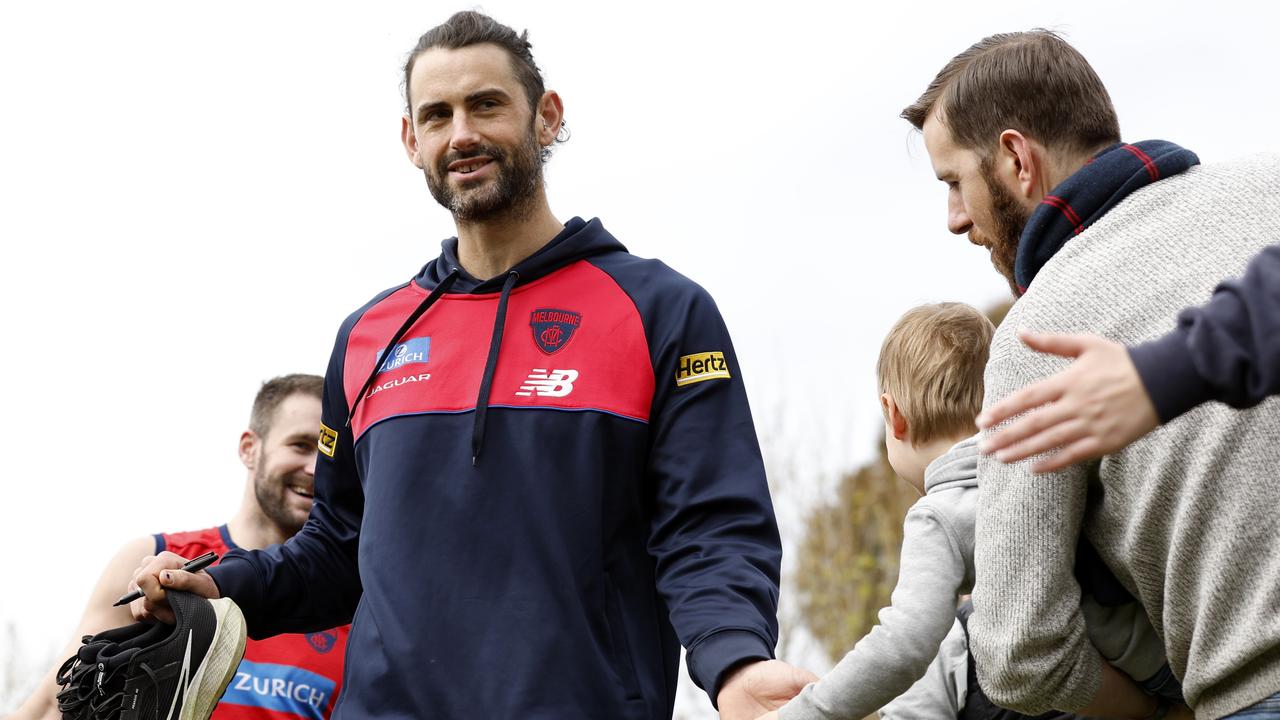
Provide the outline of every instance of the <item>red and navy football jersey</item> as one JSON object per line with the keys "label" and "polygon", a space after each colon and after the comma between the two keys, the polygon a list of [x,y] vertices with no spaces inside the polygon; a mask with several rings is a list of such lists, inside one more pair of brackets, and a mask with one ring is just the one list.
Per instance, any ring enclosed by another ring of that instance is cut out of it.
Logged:
{"label": "red and navy football jersey", "polygon": [[[300,718],[327,719],[332,712],[341,683],[349,626],[345,625],[328,630],[302,634],[283,634],[260,640],[248,639],[243,659],[212,716],[212,720],[296,720]],[[231,540],[226,525],[198,531],[156,535],[156,553],[167,550],[187,558],[193,558],[210,551],[216,552],[220,558],[236,546]]]}
{"label": "red and navy football jersey", "polygon": [[777,637],[776,604],[781,547],[739,364],[711,295],[661,262],[634,257],[596,221],[573,218],[555,239],[501,276],[481,281],[460,269],[454,239],[412,280],[377,296],[343,323],[327,370],[312,514],[301,531],[282,546],[232,555],[211,571],[224,592],[241,604],[253,637],[352,618],[351,662],[334,717],[351,719],[416,717],[670,720],[681,644],[687,648],[690,673],[713,698],[726,670],[741,661],[771,657]]}

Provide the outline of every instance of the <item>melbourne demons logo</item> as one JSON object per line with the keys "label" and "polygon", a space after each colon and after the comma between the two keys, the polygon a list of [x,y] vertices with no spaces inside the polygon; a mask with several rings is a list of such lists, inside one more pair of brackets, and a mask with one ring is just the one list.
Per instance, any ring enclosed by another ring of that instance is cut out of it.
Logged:
{"label": "melbourne demons logo", "polygon": [[331,631],[323,631],[325,632],[310,633],[306,634],[306,640],[316,651],[322,654],[327,653],[332,650],[338,639],[337,634]]}
{"label": "melbourne demons logo", "polygon": [[535,310],[531,314],[530,323],[535,344],[543,353],[550,355],[556,353],[567,345],[580,325],[582,317],[580,313],[566,310],[544,308]]}

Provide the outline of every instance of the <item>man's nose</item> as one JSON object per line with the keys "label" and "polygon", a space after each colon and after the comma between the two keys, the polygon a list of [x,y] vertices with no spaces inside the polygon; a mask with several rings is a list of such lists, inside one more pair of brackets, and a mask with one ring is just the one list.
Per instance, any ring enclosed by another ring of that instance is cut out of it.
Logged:
{"label": "man's nose", "polygon": [[468,150],[480,145],[480,136],[473,121],[464,113],[455,114],[452,130],[451,148],[458,150]]}
{"label": "man's nose", "polygon": [[309,476],[314,477],[318,453],[313,452],[311,455],[309,460],[302,470]]}
{"label": "man's nose", "polygon": [[955,234],[962,234],[967,232],[972,229],[972,222],[967,212],[963,202],[958,193],[953,192],[949,194],[948,205],[948,211],[947,224],[949,231]]}

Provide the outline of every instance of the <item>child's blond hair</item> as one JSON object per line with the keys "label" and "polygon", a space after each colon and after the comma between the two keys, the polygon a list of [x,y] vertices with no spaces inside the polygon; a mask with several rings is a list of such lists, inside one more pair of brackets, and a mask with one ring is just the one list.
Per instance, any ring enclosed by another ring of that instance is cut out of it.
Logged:
{"label": "child's blond hair", "polygon": [[973,420],[981,410],[983,397],[983,376],[994,328],[990,320],[978,310],[964,303],[949,302],[918,306],[906,312],[891,329],[883,342],[877,366],[877,376],[881,393],[890,394],[908,425],[908,440],[914,444],[977,431]]}

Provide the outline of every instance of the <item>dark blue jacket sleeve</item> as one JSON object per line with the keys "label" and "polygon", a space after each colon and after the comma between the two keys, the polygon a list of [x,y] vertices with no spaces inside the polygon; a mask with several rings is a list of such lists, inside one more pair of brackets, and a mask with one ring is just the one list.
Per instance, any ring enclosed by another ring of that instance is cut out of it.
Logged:
{"label": "dark blue jacket sleeve", "polygon": [[[350,622],[361,593],[357,562],[357,544],[364,499],[354,461],[351,431],[346,425],[347,405],[343,388],[343,368],[347,335],[354,322],[350,318],[340,331],[325,377],[320,444],[315,473],[315,500],[309,517],[303,528],[286,543],[255,551],[233,550],[209,571],[224,596],[233,598],[245,614],[250,636],[258,639],[282,633],[318,631]],[[336,441],[326,438],[326,428],[337,433]]]}
{"label": "dark blue jacket sleeve", "polygon": [[1208,304],[1181,312],[1176,330],[1161,338],[1132,348],[1130,355],[1162,422],[1167,422],[1205,401],[1218,400],[1237,408],[1253,407],[1270,395],[1280,392],[1280,244],[1265,249],[1250,262],[1242,278],[1227,281],[1218,286]]}
{"label": "dark blue jacket sleeve", "polygon": [[685,648],[691,676],[715,700],[726,671],[746,660],[772,658],[777,638],[777,607],[781,546],[764,468],[742,378],[729,336],[716,305],[705,291],[677,275],[681,287],[662,291],[662,301],[653,303],[646,321],[655,373],[655,395],[651,416],[650,477],[653,485],[654,503],[649,549],[657,564],[657,586],[669,609],[672,623]]}

